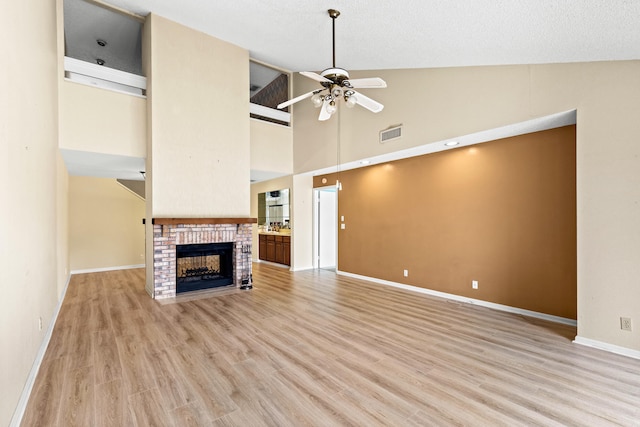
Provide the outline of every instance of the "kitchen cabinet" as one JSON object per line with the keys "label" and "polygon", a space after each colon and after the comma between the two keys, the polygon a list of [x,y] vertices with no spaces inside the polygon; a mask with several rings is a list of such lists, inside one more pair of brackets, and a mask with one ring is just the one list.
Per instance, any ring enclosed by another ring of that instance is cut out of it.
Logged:
{"label": "kitchen cabinet", "polygon": [[259,234],[259,259],[267,261],[286,265],[290,265],[290,236],[286,235],[268,234]]}

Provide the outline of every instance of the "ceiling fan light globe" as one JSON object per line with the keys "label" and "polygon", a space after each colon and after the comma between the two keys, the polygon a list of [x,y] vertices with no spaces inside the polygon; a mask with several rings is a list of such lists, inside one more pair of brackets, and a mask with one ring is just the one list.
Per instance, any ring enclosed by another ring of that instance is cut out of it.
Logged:
{"label": "ceiling fan light globe", "polygon": [[357,103],[357,99],[354,94],[350,96],[346,97],[345,102],[346,107],[349,108],[354,108]]}
{"label": "ceiling fan light globe", "polygon": [[311,101],[313,104],[315,108],[319,108],[323,103],[323,99],[322,98],[319,94],[316,94],[311,97]]}
{"label": "ceiling fan light globe", "polygon": [[334,101],[331,101],[326,107],[326,111],[331,115],[332,115],[338,110]]}
{"label": "ceiling fan light globe", "polygon": [[338,87],[335,87],[332,92],[334,98],[339,98],[342,94],[342,89]]}

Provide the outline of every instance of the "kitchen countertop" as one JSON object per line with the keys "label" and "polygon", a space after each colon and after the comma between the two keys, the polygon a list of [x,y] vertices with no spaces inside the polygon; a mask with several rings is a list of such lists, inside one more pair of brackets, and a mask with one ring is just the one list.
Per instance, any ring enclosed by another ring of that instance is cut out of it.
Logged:
{"label": "kitchen countertop", "polygon": [[259,231],[259,233],[257,234],[270,235],[289,236],[291,235],[291,230],[287,229],[286,231],[280,230],[282,231]]}

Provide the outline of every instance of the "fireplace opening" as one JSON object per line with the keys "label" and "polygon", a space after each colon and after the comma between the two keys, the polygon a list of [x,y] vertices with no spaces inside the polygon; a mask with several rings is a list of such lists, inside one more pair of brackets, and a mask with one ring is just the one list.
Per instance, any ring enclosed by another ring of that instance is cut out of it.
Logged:
{"label": "fireplace opening", "polygon": [[224,286],[233,285],[233,243],[223,243],[198,244],[176,245],[176,293],[206,289]]}

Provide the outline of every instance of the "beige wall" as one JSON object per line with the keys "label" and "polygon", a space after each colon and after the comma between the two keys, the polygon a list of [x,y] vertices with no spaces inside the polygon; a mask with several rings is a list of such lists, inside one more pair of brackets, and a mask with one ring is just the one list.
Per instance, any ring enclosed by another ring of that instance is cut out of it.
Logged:
{"label": "beige wall", "polygon": [[115,179],[71,176],[69,180],[69,229],[70,263],[72,272],[85,270],[122,267],[144,264],[145,236],[142,221],[145,216],[145,201],[118,183]]}
{"label": "beige wall", "polygon": [[[577,108],[577,180],[578,336],[640,351],[640,327],[631,332],[620,331],[619,316],[632,317],[637,325],[640,317],[640,287],[637,279],[640,275],[640,246],[637,242],[640,235],[640,160],[637,141],[640,137],[640,78],[640,61],[614,62],[378,71],[352,73],[353,77],[378,75],[387,81],[388,89],[365,92],[386,105],[380,114],[373,114],[361,108],[339,109],[341,160],[349,161],[497,127]],[[319,152],[321,146],[332,151],[327,124],[317,122],[317,111],[302,102],[294,120],[294,169],[299,173],[333,165],[329,152]],[[377,142],[379,131],[400,122],[404,125],[404,135],[400,141],[382,145]],[[311,234],[311,228],[304,230],[298,228],[297,232]],[[297,93],[306,90],[295,85]]]}
{"label": "beige wall", "polygon": [[69,245],[69,177],[64,162],[60,153],[58,153],[57,172],[57,245],[58,277],[57,295],[60,299],[70,276]]}
{"label": "beige wall", "polygon": [[146,99],[131,95],[124,94],[67,81],[62,81],[60,85],[60,147],[66,149],[144,158],[146,154]]}
{"label": "beige wall", "polygon": [[290,175],[293,173],[293,131],[291,127],[276,124],[256,119],[250,119],[250,157],[251,161],[250,166],[251,170]]}
{"label": "beige wall", "polygon": [[[308,100],[299,102],[290,107],[293,118],[293,152],[294,158],[293,165],[295,174],[312,171],[337,164],[338,159],[337,148],[339,136],[338,129],[339,120],[317,121],[319,110],[313,107],[312,103]],[[293,92],[294,96],[311,91],[318,88],[317,83],[294,72],[293,77]]]}
{"label": "beige wall", "polygon": [[147,18],[145,35],[149,37],[146,56],[150,129],[147,165],[148,183],[151,193],[151,212],[154,217],[247,217],[249,213],[250,140],[249,115],[249,55],[245,50],[152,14]]}
{"label": "beige wall", "polygon": [[[0,288],[0,385],[0,424],[8,426],[58,301],[58,252],[64,253],[64,248],[58,248],[56,238],[58,227],[58,165],[57,142],[58,127],[56,33],[56,3],[26,0],[3,4],[0,23],[4,35],[0,42],[4,60],[0,70],[2,93],[0,97],[0,197],[3,207],[0,212],[0,269],[3,273]],[[39,331],[38,318],[42,318],[43,329]]]}
{"label": "beige wall", "polygon": [[295,271],[313,268],[313,236],[311,232],[313,225],[313,176],[309,174],[293,175],[292,201],[292,215],[294,216],[292,238],[291,270]]}

